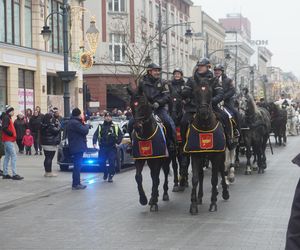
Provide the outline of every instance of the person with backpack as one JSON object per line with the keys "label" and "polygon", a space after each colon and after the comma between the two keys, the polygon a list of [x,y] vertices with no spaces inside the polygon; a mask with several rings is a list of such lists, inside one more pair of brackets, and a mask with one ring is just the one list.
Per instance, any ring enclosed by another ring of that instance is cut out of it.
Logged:
{"label": "person with backpack", "polygon": [[[104,170],[104,174],[103,179],[106,180],[108,179],[108,182],[113,182],[113,177],[115,173],[115,164],[117,156],[117,145],[121,143],[123,135],[118,125],[112,122],[112,116],[108,111],[104,116],[104,123],[99,125],[93,136],[93,144],[95,149],[97,146],[97,140],[100,148],[99,155],[99,161],[100,165]],[[107,159],[109,163],[108,168],[106,164]]]}

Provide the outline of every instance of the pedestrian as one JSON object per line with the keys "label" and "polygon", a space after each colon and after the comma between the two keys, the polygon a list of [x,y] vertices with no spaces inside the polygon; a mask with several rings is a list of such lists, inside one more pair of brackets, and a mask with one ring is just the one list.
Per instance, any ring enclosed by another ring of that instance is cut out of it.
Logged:
{"label": "pedestrian", "polygon": [[31,131],[32,135],[34,139],[34,143],[35,155],[37,155],[40,153],[41,156],[42,154],[42,148],[40,142],[40,131],[42,119],[42,115],[39,115],[39,112],[36,110],[35,110],[33,115],[30,119],[30,122],[29,127]]}
{"label": "pedestrian", "polygon": [[23,138],[24,134],[25,136],[26,126],[26,122],[23,114],[19,114],[18,113],[17,118],[14,122],[15,130],[16,128],[17,137],[16,142],[18,146],[19,152],[19,153],[23,154],[24,152],[24,146],[22,142]]}
{"label": "pedestrian", "polygon": [[[104,171],[103,180],[107,180],[108,177],[108,182],[113,182],[113,177],[115,173],[115,168],[116,168],[115,164],[117,157],[117,144],[121,143],[123,135],[118,125],[112,122],[112,116],[108,111],[104,117],[104,123],[99,125],[93,136],[93,145],[95,149],[97,146],[97,140],[99,145],[99,159],[100,167],[102,167]],[[107,168],[106,164],[107,159],[110,164]]]}
{"label": "pedestrian", "polygon": [[25,120],[27,128],[29,128],[29,125],[30,119],[32,116],[32,110],[29,108],[27,108],[25,114]]}
{"label": "pedestrian", "polygon": [[61,140],[61,129],[60,122],[54,117],[53,113],[48,113],[44,115],[41,125],[41,142],[45,157],[44,162],[45,173],[44,176],[47,177],[56,177],[57,175],[52,172],[52,161],[55,155],[58,146]]}
{"label": "pedestrian", "polygon": [[[2,143],[2,132],[1,134],[2,128],[2,115],[6,114],[5,113],[1,113],[0,118],[0,166],[1,164],[1,159],[5,154],[3,141]],[[0,168],[0,176],[3,176],[3,172]]]}
{"label": "pedestrian", "polygon": [[67,125],[67,133],[69,148],[69,152],[73,159],[74,165],[72,179],[73,177],[72,188],[74,190],[86,189],[86,185],[82,185],[80,179],[80,175],[81,165],[83,154],[87,148],[87,141],[86,137],[89,131],[90,126],[84,123],[81,116],[81,110],[75,107],[72,111],[72,115]]}
{"label": "pedestrian", "polygon": [[[7,104],[5,113],[2,117],[2,141],[4,145],[5,154],[3,166],[3,179],[7,179],[20,180],[24,179],[23,177],[19,176],[16,172],[16,164],[17,156],[16,154],[14,142],[16,141],[16,131],[13,123],[12,118],[14,115],[14,108],[8,105]],[[11,161],[12,172],[12,176],[11,177],[8,173],[8,166],[10,159]]]}
{"label": "pedestrian", "polygon": [[34,145],[34,140],[32,134],[31,136],[31,132],[30,129],[26,129],[26,133],[23,137],[22,139],[22,143],[23,147],[25,147],[26,156],[27,155],[31,155],[31,150],[33,143]]}

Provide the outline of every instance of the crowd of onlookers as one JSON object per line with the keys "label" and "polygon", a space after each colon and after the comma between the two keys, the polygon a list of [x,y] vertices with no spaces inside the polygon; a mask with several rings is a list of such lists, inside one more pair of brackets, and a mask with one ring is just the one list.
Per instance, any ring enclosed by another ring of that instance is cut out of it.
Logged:
{"label": "crowd of onlookers", "polygon": [[[111,112],[112,117],[117,117],[122,118],[128,120],[130,120],[132,117],[132,112],[130,107],[127,107],[123,112],[122,110],[115,108],[113,108]],[[93,113],[87,112],[87,115],[97,117],[104,117],[105,115],[108,111],[107,110],[103,110],[99,112],[91,112]]]}
{"label": "crowd of onlookers", "polygon": [[[0,117],[0,161],[3,155],[4,157],[3,166],[3,170],[0,170],[0,175],[5,179],[22,180],[23,178],[16,173],[16,166],[17,156],[15,148],[15,143],[17,144],[19,153],[29,155],[35,154],[36,155],[42,155],[42,149],[44,152],[45,158],[44,163],[45,173],[45,177],[54,177],[57,175],[52,172],[52,162],[58,145],[61,139],[61,121],[62,119],[57,108],[51,108],[47,114],[42,114],[39,105],[34,110],[28,109],[24,113],[19,113],[14,121],[13,120],[15,113],[14,108],[8,105],[7,105],[5,110]],[[9,174],[8,168],[9,162],[12,169],[12,175]],[[34,148],[34,152],[32,152],[32,148]]]}

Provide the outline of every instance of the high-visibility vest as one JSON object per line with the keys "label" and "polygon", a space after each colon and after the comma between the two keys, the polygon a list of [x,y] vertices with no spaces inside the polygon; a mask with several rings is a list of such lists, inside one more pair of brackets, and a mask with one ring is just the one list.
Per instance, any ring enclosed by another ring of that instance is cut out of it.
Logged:
{"label": "high-visibility vest", "polygon": [[[119,130],[119,126],[116,124],[112,124],[114,128],[114,131],[117,138],[118,136]],[[102,124],[99,124],[99,132],[98,137],[100,140],[101,136]]]}

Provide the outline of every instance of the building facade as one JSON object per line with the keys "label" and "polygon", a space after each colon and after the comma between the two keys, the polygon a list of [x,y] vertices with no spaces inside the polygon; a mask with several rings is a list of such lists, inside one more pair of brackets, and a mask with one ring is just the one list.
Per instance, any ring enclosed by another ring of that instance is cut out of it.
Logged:
{"label": "building facade", "polygon": [[[136,84],[145,71],[145,66],[151,62],[159,63],[159,48],[161,44],[162,57],[161,64],[163,71],[163,78],[170,79],[174,68],[181,67],[187,76],[192,73],[190,56],[191,52],[190,40],[185,35],[188,23],[190,19],[190,7],[193,3],[189,0],[173,0],[169,1],[145,0],[102,0],[100,1],[86,1],[84,6],[97,12],[96,21],[101,31],[99,46],[95,58],[95,65],[89,70],[84,72],[84,80],[87,84],[90,90],[93,103],[98,103],[97,110],[110,109],[116,107],[122,110],[128,103],[128,96],[122,85],[130,83]],[[161,31],[162,38],[159,44],[159,31]],[[87,28],[88,23],[84,24]]]}
{"label": "building facade", "polygon": [[[40,106],[43,112],[47,112],[50,105],[58,107],[63,115],[63,96],[64,86],[58,77],[55,72],[63,70],[63,62],[62,17],[58,14],[49,17],[48,24],[52,32],[49,42],[45,43],[42,36],[40,35],[46,16],[53,11],[61,11],[60,9],[62,2],[55,0],[43,0],[39,1],[29,0],[0,0],[0,110],[3,110],[6,104],[13,106],[17,112],[24,112],[25,109],[34,109],[35,106]],[[71,63],[70,70],[77,70],[76,78],[70,83],[71,107],[82,107],[82,74],[80,70],[73,68]],[[71,20],[70,40],[72,45],[71,50],[76,50],[83,38],[82,20]],[[70,6],[80,6],[82,1],[74,0],[70,1]]]}
{"label": "building facade", "polygon": [[224,18],[219,19],[220,23],[224,28],[226,32],[225,45],[225,49],[229,51],[231,58],[230,60],[226,61],[227,74],[233,79],[235,80],[236,87],[240,89],[246,87],[250,88],[251,77],[250,73],[251,65],[251,57],[255,52],[251,45],[251,24],[249,20],[240,14],[229,14]]}

